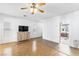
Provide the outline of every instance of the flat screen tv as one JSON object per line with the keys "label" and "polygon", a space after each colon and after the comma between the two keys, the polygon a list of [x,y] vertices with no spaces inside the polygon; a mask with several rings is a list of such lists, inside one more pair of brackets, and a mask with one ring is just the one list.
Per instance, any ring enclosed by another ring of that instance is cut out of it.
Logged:
{"label": "flat screen tv", "polygon": [[28,31],[28,26],[19,26],[19,32],[23,32]]}

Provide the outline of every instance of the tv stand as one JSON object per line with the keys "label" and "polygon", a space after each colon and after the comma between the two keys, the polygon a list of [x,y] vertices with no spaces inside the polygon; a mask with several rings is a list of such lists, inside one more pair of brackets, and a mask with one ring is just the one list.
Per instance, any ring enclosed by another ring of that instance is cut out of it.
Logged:
{"label": "tv stand", "polygon": [[18,32],[18,36],[17,34],[18,38],[18,41],[21,41],[30,39],[30,33],[28,32]]}

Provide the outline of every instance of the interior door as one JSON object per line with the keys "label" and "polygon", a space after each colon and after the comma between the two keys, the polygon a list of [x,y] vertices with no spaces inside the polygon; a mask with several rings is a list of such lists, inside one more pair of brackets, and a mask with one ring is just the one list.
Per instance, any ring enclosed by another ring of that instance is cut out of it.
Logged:
{"label": "interior door", "polygon": [[2,44],[3,40],[3,23],[1,21],[0,26],[0,44]]}

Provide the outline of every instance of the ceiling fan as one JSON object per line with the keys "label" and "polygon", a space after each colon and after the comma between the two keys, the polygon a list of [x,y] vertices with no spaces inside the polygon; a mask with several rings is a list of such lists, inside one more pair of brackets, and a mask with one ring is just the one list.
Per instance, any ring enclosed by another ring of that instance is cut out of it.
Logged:
{"label": "ceiling fan", "polygon": [[[45,5],[47,3],[31,3],[31,5],[29,7],[31,11],[32,14],[34,14],[38,11],[42,13],[46,12],[45,11],[40,9],[40,7]],[[27,7],[23,7],[22,9],[21,7],[21,10],[28,9]],[[36,12],[36,10],[37,10],[37,11]]]}

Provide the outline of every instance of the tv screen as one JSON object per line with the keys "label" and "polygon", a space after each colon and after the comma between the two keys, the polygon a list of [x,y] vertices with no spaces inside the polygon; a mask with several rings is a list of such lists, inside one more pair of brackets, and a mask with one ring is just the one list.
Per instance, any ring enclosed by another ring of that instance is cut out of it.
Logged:
{"label": "tv screen", "polygon": [[19,26],[19,31],[21,32],[28,31],[28,26]]}

